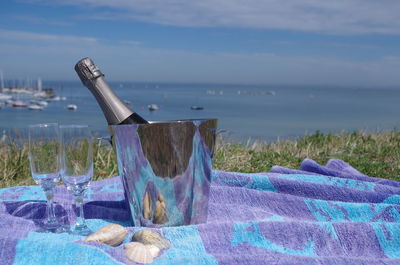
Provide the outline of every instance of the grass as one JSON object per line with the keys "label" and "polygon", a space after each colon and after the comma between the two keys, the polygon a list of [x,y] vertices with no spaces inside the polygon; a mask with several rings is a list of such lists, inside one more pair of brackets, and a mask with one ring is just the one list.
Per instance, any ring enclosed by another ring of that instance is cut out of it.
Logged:
{"label": "grass", "polygon": [[285,140],[272,143],[254,144],[251,146],[245,146],[234,143],[226,143],[217,147],[214,163],[214,168],[229,171],[252,172],[258,172],[267,171],[274,165],[278,165],[291,168],[298,168],[303,159],[310,158],[321,164],[325,164],[330,158],[342,159],[366,175],[396,180],[400,181],[400,131],[395,131],[370,134],[363,132],[344,132],[338,135],[330,134],[324,134],[317,131],[316,133],[299,138],[294,141]]}
{"label": "grass", "polygon": [[[12,186],[29,185],[33,185],[35,184],[31,176],[30,172],[28,156],[28,148],[27,144],[19,145],[13,142],[9,142],[5,144],[0,144],[0,188]],[[94,180],[103,179],[118,175],[118,171],[115,154],[109,146],[105,145],[95,145],[94,150]]]}
{"label": "grass", "polygon": [[[370,134],[363,132],[346,132],[336,135],[317,132],[294,140],[282,140],[271,143],[264,143],[242,144],[220,140],[217,143],[214,156],[213,167],[220,170],[240,172],[257,172],[268,171],[274,165],[278,165],[291,168],[298,168],[302,160],[306,158],[315,159],[318,163],[325,164],[331,157],[344,160],[363,173],[370,176],[400,180],[400,131],[394,130],[393,131]],[[0,187],[23,185],[33,185],[34,183],[30,175],[28,159],[28,149],[26,145],[19,146],[11,142],[0,144]],[[95,179],[104,179],[118,174],[116,158],[112,149],[106,145],[99,145],[94,148]]]}

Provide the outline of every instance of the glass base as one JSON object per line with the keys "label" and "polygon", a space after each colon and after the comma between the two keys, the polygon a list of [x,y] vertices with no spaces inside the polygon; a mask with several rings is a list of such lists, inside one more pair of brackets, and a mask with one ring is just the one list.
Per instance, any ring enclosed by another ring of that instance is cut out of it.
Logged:
{"label": "glass base", "polygon": [[85,225],[74,225],[69,231],[69,233],[76,235],[88,236],[89,235],[93,233],[93,232],[90,228]]}
{"label": "glass base", "polygon": [[36,232],[45,233],[63,233],[68,231],[69,229],[69,227],[61,224],[57,222],[55,223],[50,223],[46,222],[39,225],[41,226],[36,230]]}

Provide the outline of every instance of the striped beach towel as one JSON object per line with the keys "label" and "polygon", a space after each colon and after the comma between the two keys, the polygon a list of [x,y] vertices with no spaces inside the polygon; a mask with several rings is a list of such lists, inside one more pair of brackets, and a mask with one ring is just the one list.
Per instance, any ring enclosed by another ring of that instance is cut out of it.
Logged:
{"label": "striped beach towel", "polygon": [[[298,171],[276,166],[268,172],[249,174],[213,170],[207,223],[196,225],[154,229],[170,242],[171,247],[165,250],[154,260],[154,264],[400,264],[400,182],[365,176],[341,160],[331,160],[323,167],[312,160],[305,159]],[[45,197],[40,187],[36,186],[11,187],[0,190],[0,264],[134,264],[125,257],[123,244],[130,240],[130,235],[143,228],[131,226],[129,214],[124,201],[123,188],[118,177],[93,182],[88,192],[84,212],[89,226],[93,231],[109,223],[117,223],[127,227],[130,234],[122,245],[114,247],[99,243],[84,242],[83,237],[65,233],[57,234],[36,232],[38,223],[45,217]],[[57,186],[55,195],[56,215],[67,225],[74,223],[75,216],[71,196],[63,186]]]}

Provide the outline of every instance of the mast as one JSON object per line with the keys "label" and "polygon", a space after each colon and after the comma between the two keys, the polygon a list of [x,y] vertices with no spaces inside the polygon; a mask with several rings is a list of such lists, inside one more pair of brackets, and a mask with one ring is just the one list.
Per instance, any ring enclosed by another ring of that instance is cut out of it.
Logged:
{"label": "mast", "polygon": [[3,91],[4,85],[4,79],[2,70],[0,70],[0,93],[4,92]]}
{"label": "mast", "polygon": [[39,77],[37,81],[37,88],[38,92],[41,92],[42,90],[42,81],[40,77]]}

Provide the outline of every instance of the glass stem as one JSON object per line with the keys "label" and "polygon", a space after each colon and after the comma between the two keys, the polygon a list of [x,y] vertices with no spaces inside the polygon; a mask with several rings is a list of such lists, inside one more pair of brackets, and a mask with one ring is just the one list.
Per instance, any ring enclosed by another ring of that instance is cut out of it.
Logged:
{"label": "glass stem", "polygon": [[47,223],[51,224],[53,223],[57,223],[57,220],[55,214],[53,199],[54,199],[54,187],[52,187],[50,188],[45,190],[45,192],[47,200]]}
{"label": "glass stem", "polygon": [[76,218],[76,227],[86,227],[85,218],[84,220],[83,203],[83,192],[80,193],[76,193],[74,194],[76,207],[78,208],[78,212]]}

